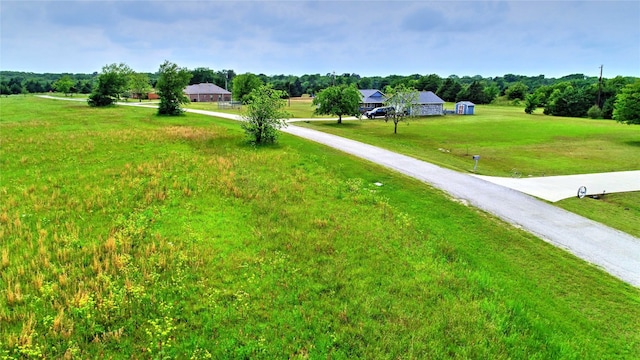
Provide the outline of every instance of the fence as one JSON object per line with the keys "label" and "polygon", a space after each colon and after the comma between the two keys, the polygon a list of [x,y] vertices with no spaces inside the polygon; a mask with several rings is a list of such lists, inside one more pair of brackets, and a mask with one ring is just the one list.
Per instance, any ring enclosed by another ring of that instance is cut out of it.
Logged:
{"label": "fence", "polygon": [[218,104],[218,108],[221,109],[241,109],[242,105],[241,101],[219,101]]}

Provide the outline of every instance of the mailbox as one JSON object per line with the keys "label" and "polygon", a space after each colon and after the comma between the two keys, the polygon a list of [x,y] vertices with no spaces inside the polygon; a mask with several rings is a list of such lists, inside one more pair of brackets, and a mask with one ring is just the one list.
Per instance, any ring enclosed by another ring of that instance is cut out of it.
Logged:
{"label": "mailbox", "polygon": [[473,160],[477,160],[476,161],[480,159],[480,155],[473,155]]}

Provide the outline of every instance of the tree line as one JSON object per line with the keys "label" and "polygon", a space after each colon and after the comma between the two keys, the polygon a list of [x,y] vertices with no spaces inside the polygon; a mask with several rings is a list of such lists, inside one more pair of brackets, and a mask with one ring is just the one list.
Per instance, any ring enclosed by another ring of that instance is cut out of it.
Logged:
{"label": "tree line", "polygon": [[[563,116],[613,119],[615,97],[621,93],[625,86],[633,84],[639,78],[618,76],[609,79],[581,74],[573,74],[558,78],[548,78],[543,75],[531,76],[508,74],[499,77],[465,76],[461,77],[454,75],[444,78],[436,74],[391,75],[387,76],[363,76],[353,73],[334,74],[274,75],[257,74],[243,78],[244,73],[234,82],[239,75],[232,70],[213,70],[205,67],[186,69],[191,75],[189,84],[212,83],[233,92],[234,99],[246,102],[246,97],[258,82],[270,85],[273,89],[281,91],[284,96],[298,97],[304,94],[314,95],[331,86],[354,86],[359,89],[379,89],[394,88],[400,85],[419,91],[431,91],[447,102],[454,102],[465,100],[480,104],[499,103],[524,105],[526,112],[531,113],[542,107],[545,114]],[[89,94],[94,91],[99,74],[56,74],[48,73],[42,74],[7,71],[0,71],[0,94],[18,94],[57,91],[67,94],[81,93]],[[160,74],[156,73],[139,73],[140,78],[144,76],[149,88],[155,88]],[[122,97],[135,96],[138,89],[130,88],[122,93]],[[254,84],[244,84],[245,90],[236,91],[235,84],[250,82]]]}

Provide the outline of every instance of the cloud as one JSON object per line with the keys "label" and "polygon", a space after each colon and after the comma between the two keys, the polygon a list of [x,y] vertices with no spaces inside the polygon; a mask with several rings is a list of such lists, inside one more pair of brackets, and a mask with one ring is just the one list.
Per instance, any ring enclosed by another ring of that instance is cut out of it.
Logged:
{"label": "cloud", "polygon": [[301,74],[307,73],[350,72],[366,75],[411,74],[481,74],[500,75],[507,73],[560,74],[587,72],[603,63],[622,75],[637,75],[640,71],[640,32],[638,26],[639,1],[460,1],[438,2],[412,1],[183,1],[85,1],[25,1],[1,0],[0,47],[2,54],[2,70],[94,72],[107,63],[123,62],[140,71],[155,71],[165,58],[184,66],[234,69],[238,72]]}
{"label": "cloud", "polygon": [[402,24],[404,29],[419,32],[429,32],[434,31],[467,33],[477,31],[482,31],[489,27],[496,27],[503,23],[506,15],[509,10],[509,5],[505,2],[499,2],[458,1],[446,3],[446,7],[441,3],[429,3],[418,9],[405,17]]}

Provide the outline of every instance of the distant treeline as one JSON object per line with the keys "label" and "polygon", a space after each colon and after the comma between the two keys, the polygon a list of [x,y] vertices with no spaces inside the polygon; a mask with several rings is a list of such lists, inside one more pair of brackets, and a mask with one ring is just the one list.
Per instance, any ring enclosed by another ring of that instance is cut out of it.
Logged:
{"label": "distant treeline", "polygon": [[[292,75],[257,75],[263,82],[296,97],[306,94],[312,95],[330,86],[337,85],[354,85],[360,89],[375,89],[384,90],[388,86],[394,87],[403,84],[421,91],[432,91],[444,100],[450,102],[465,100],[480,104],[503,102],[514,104],[524,103],[528,106],[543,107],[546,114],[565,116],[584,117],[595,104],[600,111],[599,117],[608,119],[612,118],[613,106],[616,96],[625,85],[632,83],[639,78],[618,76],[610,79],[574,74],[558,78],[547,78],[543,75],[531,76],[508,74],[499,77],[465,76],[461,77],[454,75],[444,78],[434,74],[423,75],[417,74],[406,76],[397,75],[364,77],[354,73],[335,74],[329,73],[324,75],[314,74],[298,76]],[[70,78],[73,82],[69,93],[90,94],[99,73],[87,74],[60,74],[46,73],[42,74],[10,71],[0,71],[0,94],[42,93],[55,90],[55,82],[64,77]],[[208,82],[229,89],[236,74],[233,70],[215,70],[200,67],[192,70],[191,84]],[[158,79],[158,73],[146,73],[153,88]]]}

